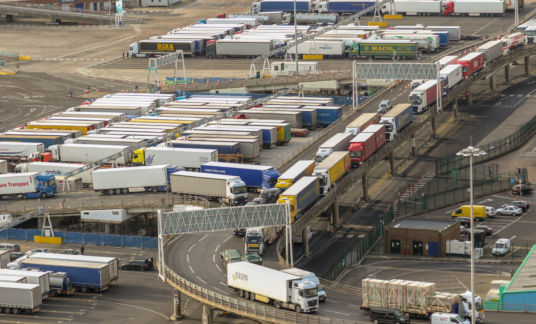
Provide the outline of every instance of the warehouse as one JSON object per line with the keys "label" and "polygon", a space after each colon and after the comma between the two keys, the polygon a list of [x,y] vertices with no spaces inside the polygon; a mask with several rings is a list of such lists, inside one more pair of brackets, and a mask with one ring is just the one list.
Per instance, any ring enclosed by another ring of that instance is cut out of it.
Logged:
{"label": "warehouse", "polygon": [[509,283],[501,294],[502,311],[522,311],[526,312],[528,310],[533,312],[536,307],[536,244],[531,250]]}
{"label": "warehouse", "polygon": [[385,227],[384,244],[384,253],[395,254],[401,254],[423,256],[446,256],[446,240],[460,240],[460,223],[452,221],[426,220],[418,219],[401,219]]}

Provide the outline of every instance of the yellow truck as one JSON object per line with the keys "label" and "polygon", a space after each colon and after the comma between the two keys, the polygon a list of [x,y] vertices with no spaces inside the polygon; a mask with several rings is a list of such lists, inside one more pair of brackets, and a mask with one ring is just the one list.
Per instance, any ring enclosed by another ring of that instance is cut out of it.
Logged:
{"label": "yellow truck", "polygon": [[[475,219],[475,221],[484,221],[487,217],[487,213],[486,206],[478,205],[473,205],[473,219]],[[452,215],[453,220],[455,220],[459,217],[466,217],[470,218],[471,214],[470,205],[463,205],[453,212]]]}
{"label": "yellow truck", "polygon": [[27,126],[28,129],[32,129],[55,130],[75,130],[80,131],[82,135],[87,135],[88,131],[93,130],[95,126],[85,125],[79,125],[73,124],[69,125],[65,124],[54,124],[46,123],[37,122],[33,123],[29,123]]}
{"label": "yellow truck", "polygon": [[310,176],[313,174],[315,167],[315,160],[303,160],[299,161],[290,168],[279,177],[275,187],[280,189],[282,192],[289,188],[304,176]]}
{"label": "yellow truck", "polygon": [[278,203],[283,204],[290,204],[290,209],[291,223],[293,223],[303,215],[320,197],[320,181],[318,177],[310,176],[304,176],[282,194],[278,200]]}
{"label": "yellow truck", "polygon": [[218,162],[218,151],[215,149],[200,149],[186,148],[164,147],[145,147],[134,151],[132,162],[134,166],[168,164],[184,168],[189,171],[200,171],[202,164],[209,162]]}
{"label": "yellow truck", "polygon": [[326,159],[316,166],[313,176],[316,176],[320,178],[320,191],[321,195],[325,195],[333,188],[334,184],[347,174],[351,167],[351,163],[350,156],[348,151],[335,151],[329,155]]}

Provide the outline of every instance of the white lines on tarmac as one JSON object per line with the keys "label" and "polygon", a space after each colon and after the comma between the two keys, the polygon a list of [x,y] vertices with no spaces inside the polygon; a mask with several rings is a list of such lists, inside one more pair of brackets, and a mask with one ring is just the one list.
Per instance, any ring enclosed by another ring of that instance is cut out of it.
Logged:
{"label": "white lines on tarmac", "polygon": [[326,298],[326,302],[338,303],[338,302],[331,300],[327,300]]}
{"label": "white lines on tarmac", "polygon": [[218,251],[221,245],[218,245],[215,250],[215,253]]}
{"label": "white lines on tarmac", "polygon": [[350,314],[338,312],[327,310],[323,310],[326,312],[338,314],[343,315],[350,316]]}
{"label": "white lines on tarmac", "polygon": [[195,273],[190,264],[189,267],[193,274],[194,273]]}
{"label": "white lines on tarmac", "polygon": [[514,235],[511,239],[510,237],[510,241],[512,241],[515,237],[516,239],[516,235]]}
{"label": "white lines on tarmac", "polygon": [[220,272],[223,272],[219,267],[217,264],[216,266]]}
{"label": "white lines on tarmac", "polygon": [[188,252],[188,254],[195,245],[194,243],[189,249]]}
{"label": "white lines on tarmac", "polygon": [[196,277],[202,282],[206,284],[208,283],[203,280],[198,276]]}
{"label": "white lines on tarmac", "polygon": [[212,287],[215,289],[225,294],[227,294],[229,293],[222,290],[215,287]]}
{"label": "white lines on tarmac", "polygon": [[229,237],[225,240],[223,241],[225,242],[229,240],[229,239],[233,237],[234,236],[231,236]]}
{"label": "white lines on tarmac", "polygon": [[526,214],[525,214],[521,216],[516,220],[505,226],[491,235],[491,237],[495,236],[496,235],[503,230],[508,227],[522,219],[525,215],[528,215]]}
{"label": "white lines on tarmac", "polygon": [[215,264],[215,253],[213,256],[213,261]]}
{"label": "white lines on tarmac", "polygon": [[208,234],[206,235],[199,240],[199,242],[200,242],[208,236]]}
{"label": "white lines on tarmac", "polygon": [[189,255],[187,255],[187,261],[189,264]]}
{"label": "white lines on tarmac", "polygon": [[454,274],[451,273],[453,272],[450,272],[453,277],[455,277],[458,282],[468,290],[470,289],[466,287]]}
{"label": "white lines on tarmac", "polygon": [[222,284],[222,285],[227,286],[225,283],[221,282],[219,283]]}

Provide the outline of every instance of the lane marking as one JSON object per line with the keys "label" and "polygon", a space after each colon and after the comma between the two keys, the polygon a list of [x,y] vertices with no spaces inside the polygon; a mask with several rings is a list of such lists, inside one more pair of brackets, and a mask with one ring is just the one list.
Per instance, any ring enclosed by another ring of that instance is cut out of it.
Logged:
{"label": "lane marking", "polygon": [[161,316],[169,320],[169,318],[163,314],[157,312],[150,309],[145,308],[138,306],[121,303],[105,301],[100,301],[104,303],[105,303],[118,305],[130,307],[139,309],[143,310],[148,311]]}
{"label": "lane marking", "polygon": [[512,239],[516,238],[516,235],[515,235],[509,240],[514,240]]}
{"label": "lane marking", "polygon": [[188,252],[188,254],[195,245],[194,243],[189,249]]}
{"label": "lane marking", "polygon": [[213,261],[215,264],[215,253],[213,256]]}
{"label": "lane marking", "polygon": [[222,285],[227,286],[225,283],[221,282],[219,283],[222,284]]}
{"label": "lane marking", "polygon": [[327,310],[323,310],[326,312],[338,314],[343,315],[350,316],[350,314],[338,312]]}
{"label": "lane marking", "polygon": [[208,235],[209,234],[206,235],[199,240],[199,242],[206,238]]}
{"label": "lane marking", "polygon": [[208,283],[203,280],[198,276],[196,277],[202,282],[206,284]]}
{"label": "lane marking", "polygon": [[469,290],[470,289],[466,287],[463,283],[464,282],[461,282],[451,271],[450,273],[451,275],[456,278],[456,279],[461,285],[465,287],[465,289]]}
{"label": "lane marking", "polygon": [[225,294],[227,294],[229,293],[222,290],[215,287],[212,287],[215,289]]}
{"label": "lane marking", "polygon": [[234,236],[231,236],[229,237],[225,240],[223,241],[225,242],[229,240],[229,239],[233,237]]}
{"label": "lane marking", "polygon": [[215,250],[215,254],[217,252],[221,245],[218,245]]}
{"label": "lane marking", "polygon": [[191,264],[189,267],[193,274],[194,273],[195,273],[191,266]]}
{"label": "lane marking", "polygon": [[217,264],[216,266],[220,272],[223,272],[219,267]]}
{"label": "lane marking", "polygon": [[187,261],[189,264],[189,255],[187,255]]}

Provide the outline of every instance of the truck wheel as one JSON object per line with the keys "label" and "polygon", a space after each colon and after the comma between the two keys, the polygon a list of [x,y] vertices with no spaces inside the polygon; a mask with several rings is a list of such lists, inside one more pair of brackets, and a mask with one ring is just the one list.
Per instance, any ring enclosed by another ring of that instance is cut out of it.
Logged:
{"label": "truck wheel", "polygon": [[51,298],[52,297],[56,297],[57,296],[57,292],[55,290],[51,290],[49,294]]}
{"label": "truck wheel", "polygon": [[245,299],[249,299],[250,297],[250,293],[247,291],[244,292],[244,297]]}
{"label": "truck wheel", "polygon": [[136,54],[132,54],[131,57],[136,58],[137,57]]}
{"label": "truck wheel", "polygon": [[8,314],[12,311],[11,310],[9,307],[5,307],[7,308],[4,308],[4,312],[7,314]]}
{"label": "truck wheel", "polygon": [[239,297],[243,298],[244,296],[244,290],[239,290],[238,293]]}
{"label": "truck wheel", "polygon": [[45,193],[41,193],[41,198],[46,198],[49,196]]}
{"label": "truck wheel", "polygon": [[255,301],[255,294],[254,293],[250,293],[250,300]]}
{"label": "truck wheel", "polygon": [[22,197],[22,199],[28,199],[28,196],[25,194],[23,194]]}
{"label": "truck wheel", "polygon": [[215,57],[211,54],[210,54],[206,57],[211,58]]}
{"label": "truck wheel", "polygon": [[19,314],[20,313],[20,309],[16,308],[13,308],[13,314]]}
{"label": "truck wheel", "polygon": [[282,306],[282,302],[280,301],[274,301],[274,305],[277,309],[281,309]]}
{"label": "truck wheel", "polygon": [[299,305],[295,305],[295,309],[296,313],[301,313],[301,307]]}
{"label": "truck wheel", "polygon": [[128,194],[129,192],[128,188],[125,188],[120,191],[124,194]]}
{"label": "truck wheel", "polygon": [[87,287],[81,287],[81,289],[80,289],[82,293],[88,293],[89,292],[89,288]]}
{"label": "truck wheel", "polygon": [[111,190],[108,190],[108,194],[110,195],[114,195],[115,191],[113,189],[109,189]]}
{"label": "truck wheel", "polygon": [[115,194],[121,194],[121,189],[115,189]]}
{"label": "truck wheel", "polygon": [[157,193],[158,191],[158,187],[153,187],[152,189],[153,193]]}

